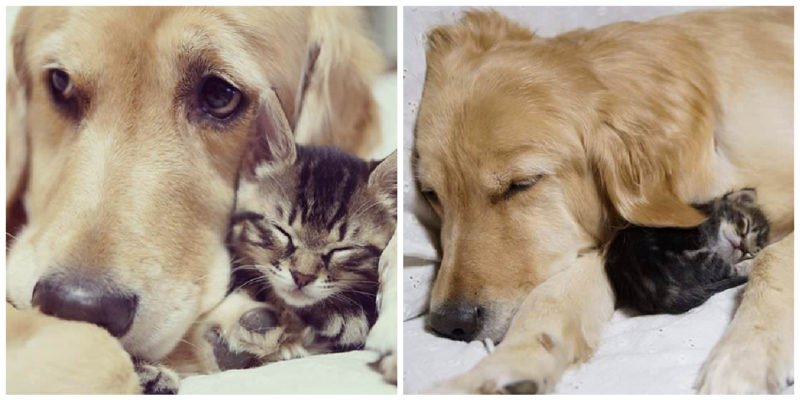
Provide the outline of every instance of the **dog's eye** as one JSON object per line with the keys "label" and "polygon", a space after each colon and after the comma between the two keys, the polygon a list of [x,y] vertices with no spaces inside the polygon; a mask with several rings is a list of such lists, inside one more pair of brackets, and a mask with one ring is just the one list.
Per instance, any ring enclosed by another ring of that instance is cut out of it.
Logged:
{"label": "dog's eye", "polygon": [[239,107],[242,99],[242,93],[228,82],[216,76],[209,76],[202,84],[199,96],[199,100],[203,111],[216,118],[221,119],[226,119],[235,113]]}
{"label": "dog's eye", "polygon": [[53,95],[59,100],[66,100],[72,92],[73,84],[68,74],[64,70],[58,69],[52,69],[50,72],[50,85]]}
{"label": "dog's eye", "polygon": [[425,198],[431,205],[435,205],[439,203],[439,199],[438,196],[434,190],[430,189],[422,189],[421,192],[422,194]]}
{"label": "dog's eye", "polygon": [[541,174],[533,177],[511,182],[503,195],[504,198],[508,198],[516,194],[527,190],[534,186],[541,178]]}

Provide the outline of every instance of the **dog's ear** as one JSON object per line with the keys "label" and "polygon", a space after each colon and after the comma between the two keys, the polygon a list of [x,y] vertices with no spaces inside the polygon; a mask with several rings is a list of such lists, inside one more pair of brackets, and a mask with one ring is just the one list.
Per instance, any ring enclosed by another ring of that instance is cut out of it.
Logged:
{"label": "dog's ear", "polygon": [[321,145],[333,145],[360,156],[364,156],[377,145],[379,138],[379,125],[377,105],[372,95],[371,87],[372,79],[384,66],[378,47],[369,38],[365,28],[365,20],[361,9],[345,7],[316,7],[311,10],[309,43],[303,76],[298,91],[293,125],[298,143]]}
{"label": "dog's ear", "polygon": [[687,130],[684,137],[677,137],[674,131],[664,131],[676,128],[675,121],[659,118],[656,113],[641,105],[632,105],[626,101],[621,102],[613,101],[609,108],[602,109],[599,123],[592,132],[584,137],[584,144],[599,181],[618,214],[627,221],[638,225],[660,227],[692,227],[704,222],[705,215],[681,199],[677,191],[678,177],[695,167],[693,174],[704,169],[708,156],[703,153],[704,148],[702,140],[697,140],[705,134],[700,130]]}
{"label": "dog's ear", "polygon": [[30,82],[29,75],[25,61],[25,46],[27,35],[27,31],[34,8],[23,8],[18,15],[11,38],[6,90],[6,176],[7,221],[6,232],[13,234],[25,222],[25,215],[22,200],[27,181],[28,158],[29,154],[26,118],[26,113]]}
{"label": "dog's ear", "polygon": [[296,146],[293,133],[279,98],[274,90],[268,90],[261,98],[258,112],[255,119],[253,130],[250,135],[250,141],[243,160],[242,171],[250,176],[259,174],[260,169],[265,168],[271,171],[279,167],[293,164],[296,159]]}
{"label": "dog's ear", "polygon": [[466,12],[456,24],[436,27],[427,34],[429,49],[446,50],[455,44],[470,45],[477,50],[485,51],[504,41],[529,41],[535,37],[534,33],[521,25],[503,16],[496,11],[476,10],[471,10]]}
{"label": "dog's ear", "polygon": [[396,150],[382,160],[373,162],[368,182],[369,187],[374,188],[378,194],[381,201],[390,209],[393,214],[396,212],[397,200],[397,152]]}

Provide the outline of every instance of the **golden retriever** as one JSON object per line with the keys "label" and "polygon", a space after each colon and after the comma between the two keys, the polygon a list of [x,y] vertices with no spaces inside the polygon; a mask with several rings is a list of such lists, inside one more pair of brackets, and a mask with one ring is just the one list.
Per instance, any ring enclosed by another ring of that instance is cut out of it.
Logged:
{"label": "golden retriever", "polygon": [[704,366],[697,386],[701,392],[730,393],[777,392],[784,386],[792,368],[793,116],[793,10],[782,8],[742,8],[688,13],[641,23],[626,22],[544,38],[494,12],[471,11],[455,24],[435,28],[428,34],[427,73],[416,127],[414,163],[420,189],[441,219],[442,260],[430,299],[430,325],[436,332],[455,339],[503,339],[497,350],[465,374],[443,384],[436,390],[479,393],[551,392],[565,368],[590,357],[613,310],[613,295],[605,276],[600,251],[615,227],[630,223],[651,226],[691,227],[704,219],[689,203],[707,201],[737,187],[757,187],[761,206],[771,222],[771,245],[757,257],[753,275],[731,326]]}
{"label": "golden retriever", "polygon": [[240,159],[259,114],[269,111],[257,100],[268,89],[278,93],[300,143],[335,145],[364,156],[378,141],[377,109],[370,90],[370,79],[382,66],[377,48],[367,37],[359,8],[141,8],[24,8],[19,15],[11,39],[14,66],[8,82],[7,165],[7,215],[24,208],[25,225],[15,234],[7,258],[7,300],[20,309],[35,307],[52,316],[95,323],[109,330],[137,360],[160,361],[173,350],[193,323],[220,303],[229,285],[230,261],[224,242],[233,203]]}

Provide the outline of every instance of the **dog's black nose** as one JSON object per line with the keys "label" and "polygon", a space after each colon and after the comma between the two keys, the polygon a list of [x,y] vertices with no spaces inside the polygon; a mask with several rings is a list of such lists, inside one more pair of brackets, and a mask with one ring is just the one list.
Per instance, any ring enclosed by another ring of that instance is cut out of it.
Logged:
{"label": "dog's black nose", "polygon": [[115,337],[121,337],[129,330],[135,317],[138,301],[136,296],[104,280],[75,273],[65,273],[59,272],[41,278],[34,287],[32,302],[34,306],[39,308],[41,312],[63,319],[89,322],[105,328]]}
{"label": "dog's black nose", "polygon": [[478,313],[478,308],[475,304],[456,302],[450,302],[438,307],[430,314],[430,325],[433,330],[443,336],[457,340],[468,341],[472,340],[475,336],[479,328]]}

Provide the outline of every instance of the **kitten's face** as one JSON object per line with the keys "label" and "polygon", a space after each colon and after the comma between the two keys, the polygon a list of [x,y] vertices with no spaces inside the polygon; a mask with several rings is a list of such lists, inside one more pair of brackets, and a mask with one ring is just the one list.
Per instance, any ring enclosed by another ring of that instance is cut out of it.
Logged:
{"label": "kitten's face", "polygon": [[[276,294],[288,304],[298,308],[310,306],[328,299],[335,299],[349,291],[375,290],[378,282],[377,273],[378,259],[395,230],[396,182],[394,160],[386,160],[377,166],[335,150],[297,146],[297,160],[291,164],[262,165],[253,176],[244,176],[240,183],[231,235],[231,242],[237,255],[260,272]],[[388,175],[393,182],[384,182]]]}
{"label": "kitten's face", "polygon": [[719,254],[727,256],[730,262],[735,263],[752,257],[766,245],[768,239],[769,229],[768,221],[755,203],[755,192],[751,189],[746,189],[727,194],[716,203],[714,212],[715,216],[720,219],[718,238]]}

